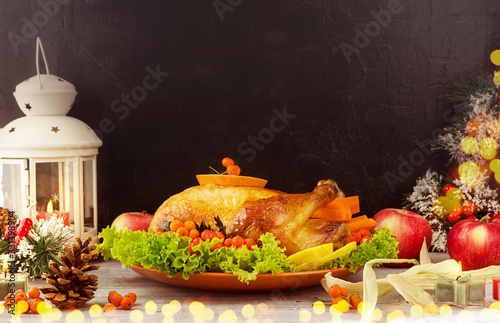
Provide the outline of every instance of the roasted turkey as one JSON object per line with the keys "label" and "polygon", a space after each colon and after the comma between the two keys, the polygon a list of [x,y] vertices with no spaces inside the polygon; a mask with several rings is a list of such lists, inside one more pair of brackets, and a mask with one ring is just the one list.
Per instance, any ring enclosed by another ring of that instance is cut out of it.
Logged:
{"label": "roasted turkey", "polygon": [[345,196],[333,180],[324,180],[319,182],[312,192],[301,194],[289,194],[275,190],[253,187],[221,186],[209,184],[192,187],[167,199],[156,211],[150,226],[155,232],[162,232],[164,223],[178,219],[184,221],[191,220],[199,224],[205,216],[205,223],[215,228],[215,217],[219,217],[226,228],[227,237],[238,235],[258,241],[260,235],[269,232],[274,234],[281,242],[281,246],[286,248],[286,254],[290,255],[299,251],[322,244],[332,242],[335,250],[342,247],[350,233],[349,227],[344,223],[323,219],[310,219],[311,214],[335,199]]}

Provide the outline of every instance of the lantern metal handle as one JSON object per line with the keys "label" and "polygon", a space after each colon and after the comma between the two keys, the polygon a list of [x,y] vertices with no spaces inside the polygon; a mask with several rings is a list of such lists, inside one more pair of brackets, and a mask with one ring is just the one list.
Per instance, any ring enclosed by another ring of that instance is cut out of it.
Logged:
{"label": "lantern metal handle", "polygon": [[42,43],[39,36],[38,38],[37,36],[36,45],[36,67],[38,78],[39,85],[39,89],[42,90],[41,80],[39,62],[39,49],[40,49],[42,54],[46,70],[46,74],[50,74],[49,69],[44,51]]}

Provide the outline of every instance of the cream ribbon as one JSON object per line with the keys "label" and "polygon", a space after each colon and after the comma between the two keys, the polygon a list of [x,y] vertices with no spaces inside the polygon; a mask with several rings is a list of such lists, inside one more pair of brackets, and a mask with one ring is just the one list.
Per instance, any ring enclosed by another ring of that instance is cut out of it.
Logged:
{"label": "cream ribbon", "polygon": [[[414,259],[374,259],[367,262],[363,269],[363,282],[353,283],[338,278],[332,277],[331,273],[326,274],[321,283],[326,291],[330,286],[337,284],[347,289],[349,296],[355,294],[359,294],[363,300],[362,313],[362,322],[371,322],[378,298],[385,296],[395,290],[402,295],[404,299],[414,305],[420,305],[427,313],[434,314],[438,314],[438,308],[434,302],[432,296],[424,290],[433,290],[437,275],[456,276],[459,274],[470,274],[477,278],[484,278],[490,281],[492,277],[500,276],[500,266],[491,266],[476,270],[466,271],[461,273],[457,261],[450,259],[435,264],[431,263],[425,239],[420,252],[421,265]],[[388,274],[385,278],[377,279],[372,265],[384,263],[411,263],[416,264],[404,272],[399,274]]]}

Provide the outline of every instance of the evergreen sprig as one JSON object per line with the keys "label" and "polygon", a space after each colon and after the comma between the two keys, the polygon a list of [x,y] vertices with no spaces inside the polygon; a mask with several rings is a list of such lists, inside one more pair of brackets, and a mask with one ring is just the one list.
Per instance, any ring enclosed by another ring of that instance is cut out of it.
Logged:
{"label": "evergreen sprig", "polygon": [[42,220],[34,222],[32,228],[24,238],[20,241],[16,255],[16,263],[22,271],[28,272],[30,277],[41,277],[42,273],[49,273],[49,264],[51,260],[61,264],[57,256],[59,252],[63,252],[63,247],[70,244],[74,237],[72,232],[66,225],[65,227],[61,218],[53,217],[49,220]]}

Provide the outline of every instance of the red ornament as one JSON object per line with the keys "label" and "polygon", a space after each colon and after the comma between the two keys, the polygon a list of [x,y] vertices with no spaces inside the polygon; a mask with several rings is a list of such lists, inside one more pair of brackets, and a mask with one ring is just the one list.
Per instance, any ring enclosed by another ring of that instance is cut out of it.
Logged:
{"label": "red ornament", "polygon": [[497,100],[500,101],[500,91],[497,95]]}
{"label": "red ornament", "polygon": [[448,215],[448,220],[453,223],[457,222],[460,218],[460,215],[456,213],[453,213],[453,212]]}
{"label": "red ornament", "polygon": [[450,184],[447,184],[444,188],[445,195],[450,189],[454,188],[454,186]]}
{"label": "red ornament", "polygon": [[464,215],[469,216],[473,215],[475,211],[475,207],[474,203],[470,202],[466,202],[464,206],[463,207],[462,211]]}

